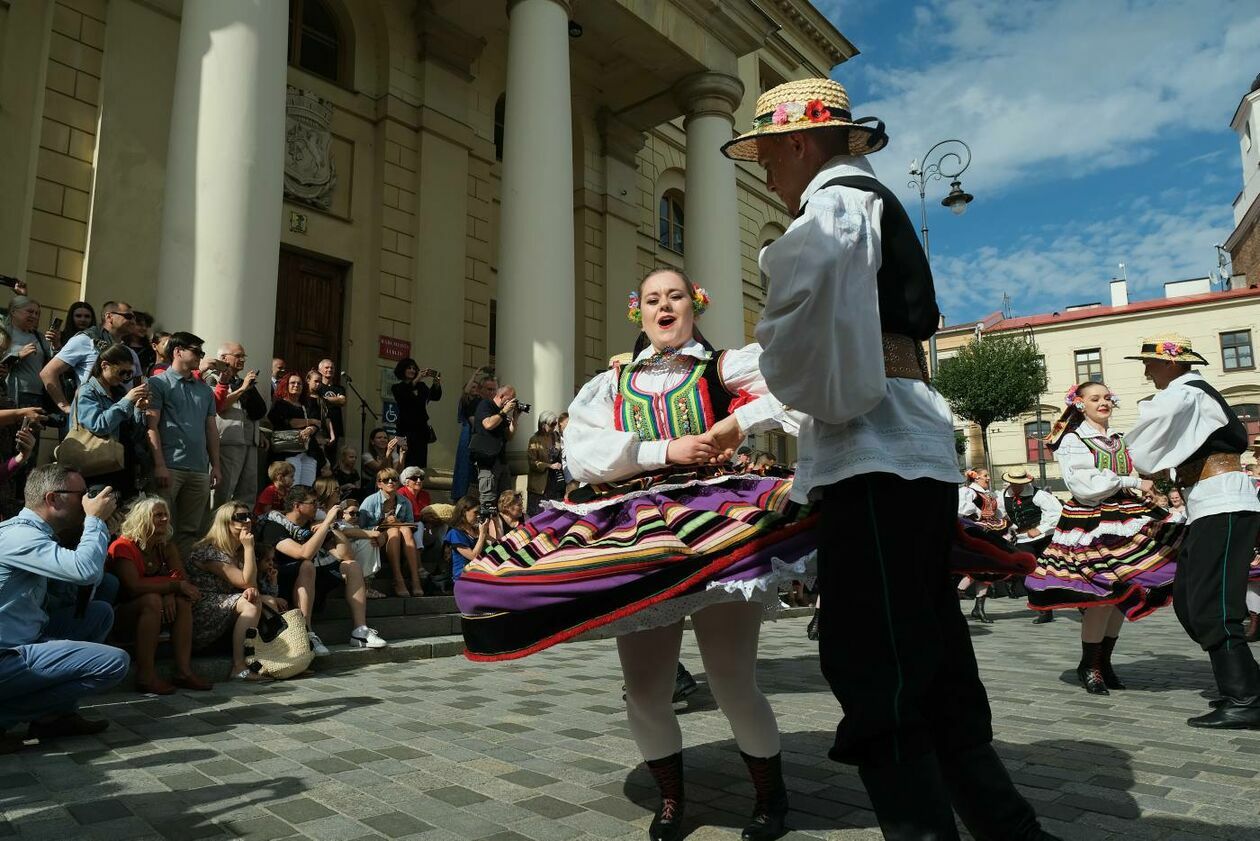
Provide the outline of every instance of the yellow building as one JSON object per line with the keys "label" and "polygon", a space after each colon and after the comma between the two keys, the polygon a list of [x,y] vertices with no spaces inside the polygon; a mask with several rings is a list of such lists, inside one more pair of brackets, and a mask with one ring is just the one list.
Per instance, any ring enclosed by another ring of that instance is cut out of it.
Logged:
{"label": "yellow building", "polygon": [[[976,335],[1018,332],[1031,335],[1045,360],[1049,384],[1041,403],[1040,428],[1036,410],[1009,422],[996,423],[989,428],[990,459],[995,473],[1022,467],[1036,478],[1041,466],[1041,449],[1032,437],[1045,431],[1064,409],[1063,397],[1074,384],[1088,380],[1104,381],[1121,400],[1112,420],[1113,428],[1124,433],[1137,420],[1137,403],[1152,396],[1155,388],[1144,378],[1142,364],[1123,357],[1136,354],[1144,337],[1165,331],[1185,334],[1210,363],[1203,372],[1245,422],[1252,437],[1260,433],[1260,379],[1254,347],[1256,325],[1260,323],[1260,286],[1212,292],[1207,277],[1165,284],[1163,298],[1129,303],[1126,281],[1111,282],[1111,304],[1094,303],[1046,314],[1006,318],[997,312],[976,323],[944,327],[937,335],[938,356],[943,363]],[[979,430],[972,425],[960,426],[967,438],[966,463],[973,466],[984,466]],[[1051,452],[1044,451],[1046,482],[1056,491],[1064,488]]]}
{"label": "yellow building", "polygon": [[[747,339],[764,297],[755,254],[790,222],[757,168],[725,160],[717,147],[752,120],[757,94],[786,79],[823,75],[857,51],[807,0],[183,0],[0,1],[0,273],[25,277],[47,320],[76,300],[125,299],[169,329],[191,329],[212,346],[228,338],[244,341],[253,367],[266,369],[272,352],[301,369],[328,355],[351,374],[379,410],[396,356],[404,352],[445,373],[449,397],[433,409],[437,435],[430,464],[450,466],[456,434],[454,397],[473,368],[490,362],[539,409],[563,409],[579,384],[632,342],[624,295],[657,262],[683,266],[715,299],[704,328],[716,345],[734,346]],[[350,407],[351,437],[358,438],[357,409]]]}

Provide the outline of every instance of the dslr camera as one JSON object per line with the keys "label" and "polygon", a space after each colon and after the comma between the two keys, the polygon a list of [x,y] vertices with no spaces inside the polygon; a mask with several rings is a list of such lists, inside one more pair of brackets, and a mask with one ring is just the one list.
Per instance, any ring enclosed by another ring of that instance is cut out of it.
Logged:
{"label": "dslr camera", "polygon": [[532,404],[522,402],[518,400],[516,403],[516,407],[519,413],[524,414],[530,413],[532,409]]}
{"label": "dslr camera", "polygon": [[478,506],[477,517],[479,522],[487,521],[497,515],[498,512],[496,503],[483,503]]}

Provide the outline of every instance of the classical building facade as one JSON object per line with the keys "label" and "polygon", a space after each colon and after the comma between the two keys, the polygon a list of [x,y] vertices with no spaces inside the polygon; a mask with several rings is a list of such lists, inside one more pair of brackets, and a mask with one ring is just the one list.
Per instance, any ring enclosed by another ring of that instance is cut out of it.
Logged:
{"label": "classical building facade", "polygon": [[715,299],[703,328],[716,345],[744,343],[764,299],[756,253],[791,221],[757,169],[722,158],[719,144],[750,122],[759,92],[786,79],[826,74],[857,51],[807,0],[161,0],[0,0],[0,270],[26,279],[49,319],[77,300],[119,299],[156,314],[161,327],[194,330],[211,344],[239,338],[257,368],[266,369],[273,351],[300,369],[327,355],[337,360],[378,410],[397,355],[404,352],[443,372],[450,397],[433,409],[438,438],[430,463],[448,467],[456,437],[454,397],[473,368],[490,362],[539,409],[563,409],[578,385],[634,340],[624,316],[626,294],[650,267],[662,263],[684,267]]}
{"label": "classical building facade", "polygon": [[[978,333],[981,337],[1014,332],[1030,336],[1043,355],[1049,382],[1039,408],[1011,421],[993,424],[989,430],[990,462],[995,473],[1022,467],[1038,478],[1043,458],[1048,487],[1061,492],[1064,488],[1053,454],[1039,445],[1035,437],[1045,434],[1064,408],[1063,397],[1072,385],[1091,379],[1105,382],[1121,400],[1112,420],[1112,427],[1124,433],[1138,419],[1138,402],[1151,398],[1155,389],[1144,377],[1142,363],[1124,359],[1139,350],[1143,338],[1162,332],[1177,332],[1187,336],[1210,363],[1203,371],[1247,424],[1250,436],[1260,435],[1260,373],[1256,366],[1256,331],[1260,321],[1260,287],[1248,287],[1236,276],[1231,290],[1212,292],[1207,277],[1166,284],[1163,298],[1129,303],[1125,281],[1113,281],[1111,305],[1093,304],[1052,313],[1007,318],[998,312],[977,323],[944,327],[938,335],[938,354],[943,364]],[[985,466],[978,426],[959,423],[966,445],[965,460],[968,465]]]}
{"label": "classical building facade", "polygon": [[1251,284],[1260,281],[1260,75],[1256,76],[1248,92],[1242,99],[1231,121],[1231,128],[1238,134],[1243,177],[1243,187],[1233,203],[1235,227],[1223,246],[1230,254],[1234,274],[1244,275]]}

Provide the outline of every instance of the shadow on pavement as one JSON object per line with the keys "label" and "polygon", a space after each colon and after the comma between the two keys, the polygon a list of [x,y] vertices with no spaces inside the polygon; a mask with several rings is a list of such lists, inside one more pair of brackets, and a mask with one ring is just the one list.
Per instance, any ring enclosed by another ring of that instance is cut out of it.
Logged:
{"label": "shadow on pavement", "polygon": [[[1136,782],[1131,755],[1109,744],[1091,741],[1048,740],[1029,744],[994,743],[1015,781],[1033,804],[1047,830],[1068,841],[1078,838],[1214,838],[1229,839],[1260,838],[1260,816],[1247,826],[1150,812],[1171,788]],[[791,801],[790,828],[799,830],[818,831],[875,826],[875,819],[855,768],[831,762],[816,764],[833,743],[831,731],[783,733],[783,764]],[[745,825],[753,804],[753,790],[733,739],[686,749],[684,756],[686,764],[687,820],[689,833],[705,826],[738,829]],[[659,801],[655,786],[644,765],[633,768],[623,785],[624,796],[647,811],[654,811]],[[1212,801],[1225,809],[1255,812],[1254,797],[1232,802],[1219,796]],[[1191,779],[1198,771],[1184,766],[1179,770]],[[1186,808],[1185,802],[1169,800],[1170,808]],[[1240,787],[1253,781],[1239,776]]]}

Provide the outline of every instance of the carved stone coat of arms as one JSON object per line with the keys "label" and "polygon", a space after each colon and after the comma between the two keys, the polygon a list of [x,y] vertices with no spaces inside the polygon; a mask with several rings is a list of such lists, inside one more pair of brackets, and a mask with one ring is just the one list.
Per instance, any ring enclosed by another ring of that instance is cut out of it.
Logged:
{"label": "carved stone coat of arms", "polygon": [[286,147],[284,178],[285,195],[324,209],[329,208],[337,178],[332,152],[332,136],[330,128],[333,110],[332,104],[309,92],[287,86]]}

